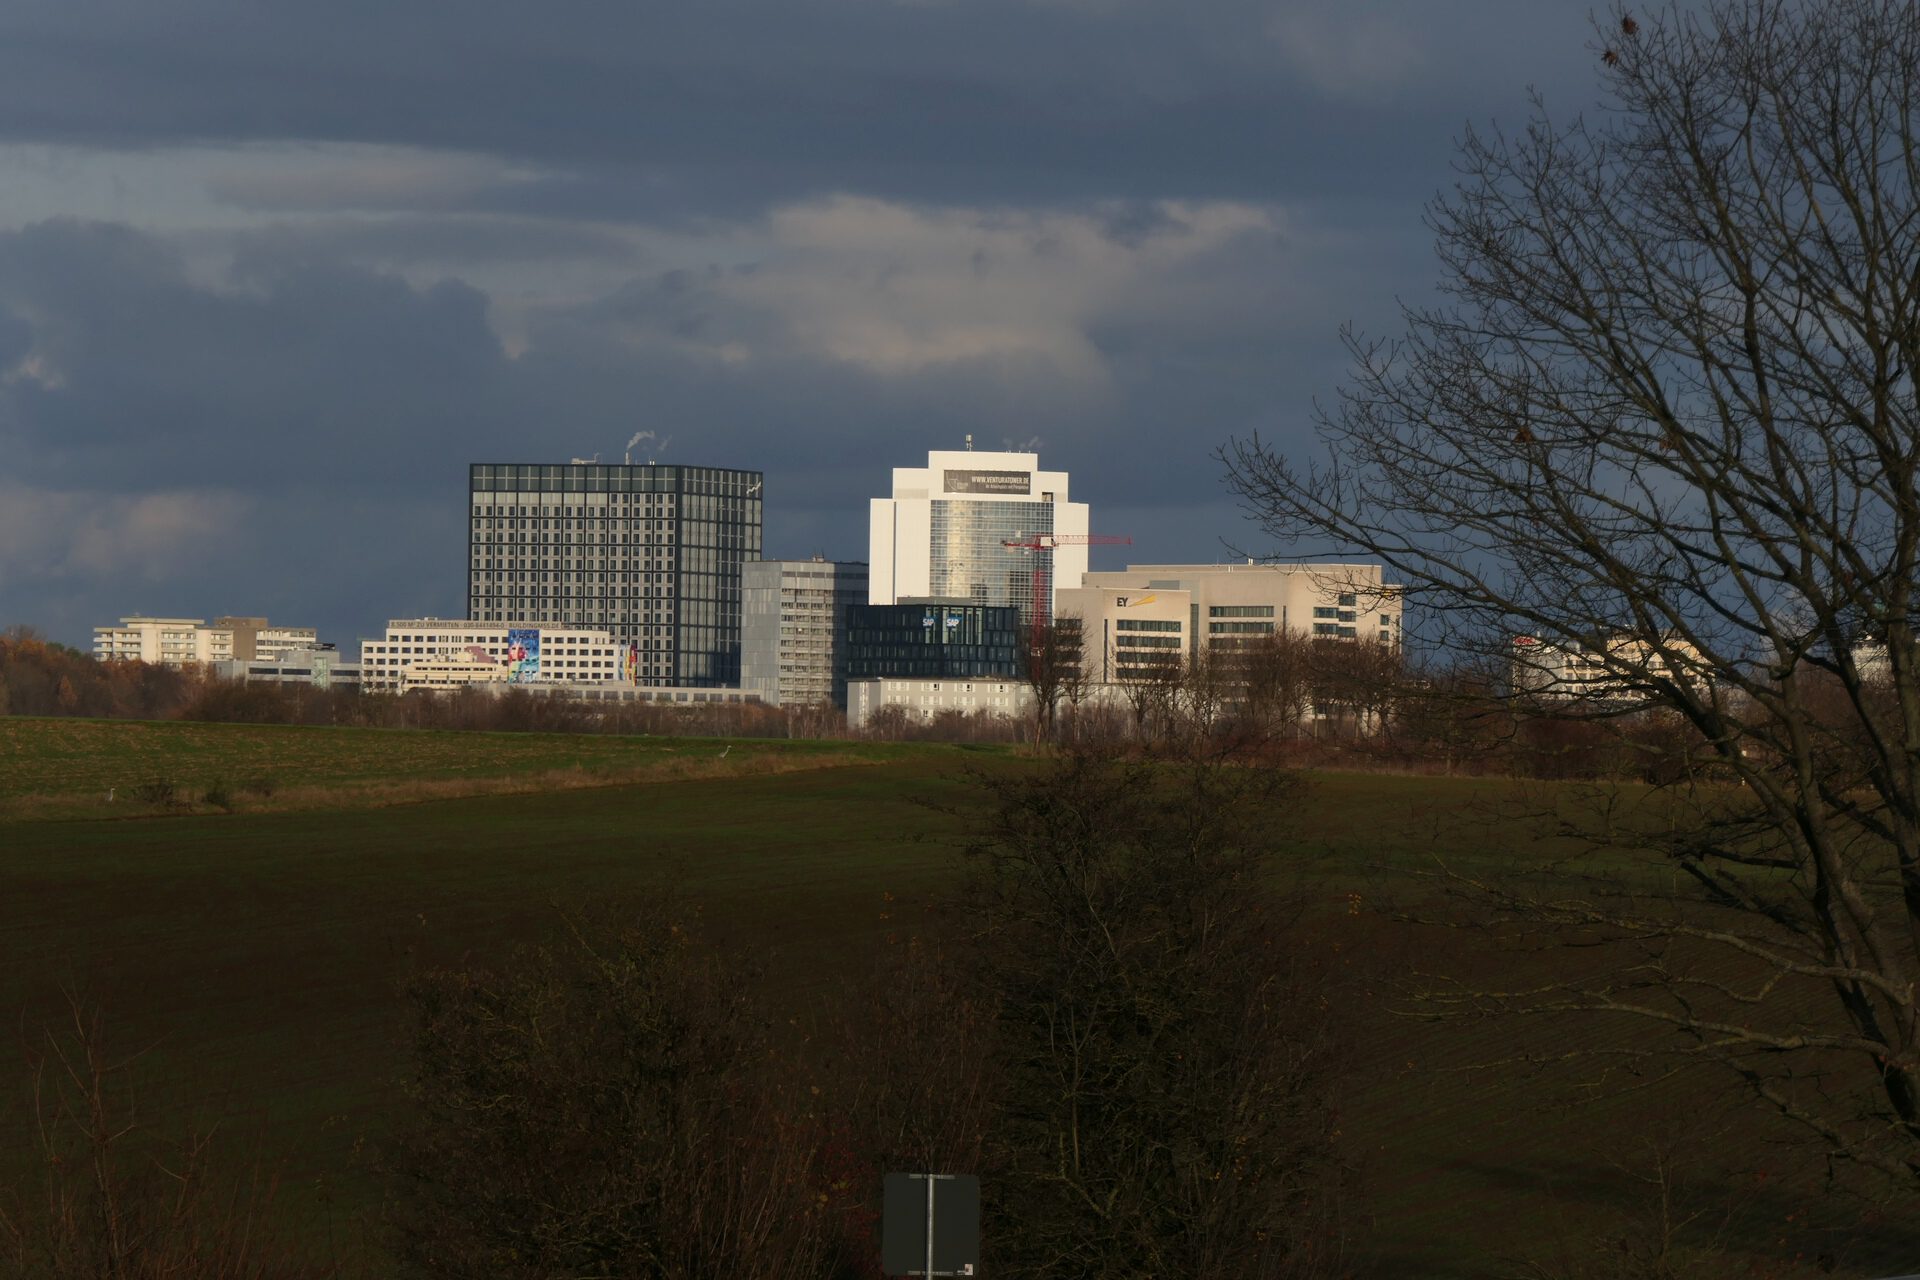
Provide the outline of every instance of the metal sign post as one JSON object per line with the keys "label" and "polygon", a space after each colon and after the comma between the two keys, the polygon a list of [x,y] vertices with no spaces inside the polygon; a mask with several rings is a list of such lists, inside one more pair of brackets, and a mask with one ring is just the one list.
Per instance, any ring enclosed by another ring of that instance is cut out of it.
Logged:
{"label": "metal sign post", "polygon": [[887,1275],[928,1277],[964,1277],[978,1275],[979,1187],[977,1176],[927,1173],[888,1173],[883,1180],[882,1269]]}

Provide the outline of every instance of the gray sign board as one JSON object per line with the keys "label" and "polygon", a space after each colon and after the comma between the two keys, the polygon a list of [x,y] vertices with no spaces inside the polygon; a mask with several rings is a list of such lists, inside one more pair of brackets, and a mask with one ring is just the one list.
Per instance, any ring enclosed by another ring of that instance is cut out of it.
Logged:
{"label": "gray sign board", "polygon": [[[888,1173],[883,1180],[882,1269],[885,1274],[900,1276],[972,1276],[978,1274],[980,1197],[979,1178],[969,1175],[943,1175]],[[927,1229],[932,1218],[932,1272],[927,1270],[928,1250]],[[929,1211],[928,1178],[933,1179],[933,1203]]]}
{"label": "gray sign board", "polygon": [[1010,495],[1032,495],[1032,477],[1029,472],[1004,470],[969,470],[947,469],[944,473],[944,488],[947,493],[976,493]]}

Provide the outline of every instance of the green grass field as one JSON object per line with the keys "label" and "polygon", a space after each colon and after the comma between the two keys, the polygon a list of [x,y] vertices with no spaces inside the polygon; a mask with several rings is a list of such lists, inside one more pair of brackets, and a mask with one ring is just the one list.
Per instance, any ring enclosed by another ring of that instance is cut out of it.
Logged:
{"label": "green grass field", "polygon": [[[146,1051],[136,1067],[152,1118],[218,1120],[288,1161],[284,1211],[351,1236],[375,1201],[365,1156],[393,1109],[402,1038],[398,986],[413,966],[495,956],[552,926],[553,908],[677,890],[699,903],[713,933],[770,951],[769,983],[800,1006],[867,972],[889,935],[927,926],[921,905],[956,877],[957,817],[981,792],[973,772],[1026,767],[1005,753],[932,746],[734,742],[722,776],[663,770],[651,781],[617,781],[666,762],[714,762],[726,744],[699,741],[0,720],[9,765],[0,796],[16,814],[162,768],[194,786],[260,768],[321,771],[340,782],[330,807],[230,813],[157,813],[117,804],[113,815],[0,821],[0,1006],[25,1037],[60,1016],[63,986],[104,1007],[118,1045]],[[1514,787],[1501,781],[1320,775],[1297,803],[1291,870],[1308,901],[1301,944],[1336,964],[1352,1020],[1355,1066],[1342,1126],[1366,1188],[1372,1275],[1498,1275],[1500,1258],[1541,1256],[1633,1204],[1627,1167],[1649,1139],[1713,1122],[1718,1086],[1682,1080],[1659,1092],[1586,1101],[1569,1073],[1469,1072],[1475,1062],[1606,1034],[1603,1028],[1424,1023],[1401,1017],[1397,980],[1423,968],[1499,974],[1516,958],[1489,953],[1471,932],[1404,925],[1378,906],[1423,893],[1412,873],[1438,856],[1479,870],[1537,868],[1553,852],[1521,824],[1496,820]],[[601,785],[388,804],[373,783],[540,776],[550,763],[605,772]],[[0,1090],[0,1151],[27,1152],[25,1089]],[[1761,1219],[1799,1207],[1790,1193],[1775,1203],[1749,1195]]]}
{"label": "green grass field", "polygon": [[[661,778],[716,776],[880,762],[898,757],[906,747],[866,742],[424,731],[0,717],[0,819],[144,816],[166,811],[335,809],[484,794],[544,791]],[[155,782],[174,792],[169,802],[151,798]],[[960,748],[924,747],[911,750],[957,755]],[[973,747],[966,755],[997,750]]]}

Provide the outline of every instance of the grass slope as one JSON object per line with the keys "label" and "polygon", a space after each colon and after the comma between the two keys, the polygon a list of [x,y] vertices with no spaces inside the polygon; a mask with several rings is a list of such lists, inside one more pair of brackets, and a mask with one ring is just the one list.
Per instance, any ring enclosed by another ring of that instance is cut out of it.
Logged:
{"label": "grass slope", "polygon": [[[496,955],[552,925],[551,902],[586,903],[677,888],[699,903],[714,933],[771,948],[770,983],[794,995],[867,972],[889,934],[925,925],[915,905],[956,877],[954,807],[978,800],[967,767],[1015,768],[1002,754],[949,749],[741,743],[727,755],[873,763],[869,768],[806,768],[368,808],[0,823],[0,1004],[26,1033],[59,1017],[61,985],[77,986],[107,1008],[120,1046],[149,1046],[138,1070],[152,1113],[218,1118],[289,1158],[289,1212],[354,1222],[374,1203],[363,1145],[378,1138],[402,1056],[397,984],[414,965]],[[1629,1179],[1608,1163],[1714,1113],[1718,1082],[1682,1081],[1659,1092],[1583,1102],[1568,1073],[1470,1072],[1473,1063],[1609,1035],[1600,1025],[1425,1024],[1399,1016],[1398,976],[1433,969],[1500,974],[1519,958],[1488,953],[1470,931],[1406,926],[1376,905],[1423,892],[1410,874],[1436,856],[1473,869],[1537,870],[1552,851],[1522,824],[1494,820],[1513,787],[1499,781],[1330,775],[1317,778],[1293,814],[1294,869],[1308,899],[1307,945],[1342,965],[1358,1043],[1345,1139],[1369,1186],[1375,1275],[1495,1275],[1497,1258],[1539,1257],[1628,1203]],[[508,771],[550,750],[597,764],[650,750],[713,758],[713,744],[190,726],[94,726],[0,721],[8,742],[31,755],[36,732],[65,749],[92,732],[95,749],[135,760],[169,735],[178,768],[228,769],[264,750],[374,770]],[[25,1093],[0,1083],[0,1152],[25,1152]],[[1799,1199],[1741,1189],[1763,1223],[1799,1210]]]}

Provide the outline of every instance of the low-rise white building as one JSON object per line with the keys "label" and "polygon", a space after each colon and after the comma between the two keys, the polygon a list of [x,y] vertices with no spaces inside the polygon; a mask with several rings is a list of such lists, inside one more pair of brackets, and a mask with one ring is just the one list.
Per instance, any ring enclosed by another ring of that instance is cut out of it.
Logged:
{"label": "low-rise white building", "polygon": [[250,683],[302,684],[320,688],[339,687],[358,688],[361,681],[361,668],[358,662],[344,661],[342,655],[331,648],[285,649],[270,657],[224,660],[213,664],[214,672],[224,679],[240,680]]}
{"label": "low-rise white building", "polygon": [[980,712],[1011,718],[1023,718],[1032,714],[1033,694],[1026,682],[1010,679],[977,678],[959,679],[873,678],[848,681],[848,727],[855,730],[865,727],[877,712],[887,707],[901,707],[915,722],[928,723],[946,713],[972,714]]}
{"label": "low-rise white building", "polygon": [[490,684],[632,684],[636,657],[630,647],[618,644],[607,632],[548,622],[498,623],[427,618],[391,620],[382,639],[362,641],[361,662],[363,687],[371,690],[438,689]]}

